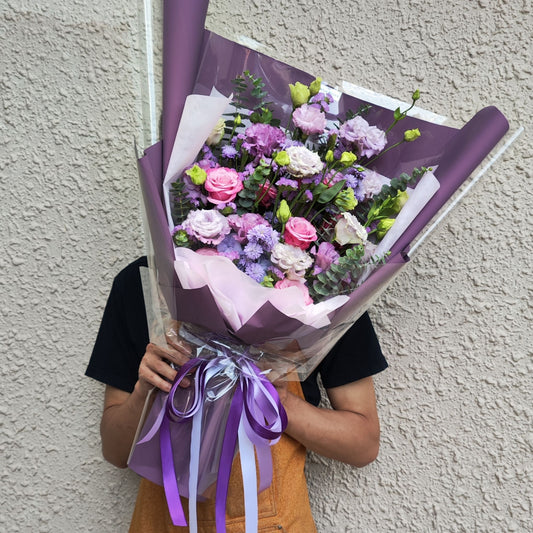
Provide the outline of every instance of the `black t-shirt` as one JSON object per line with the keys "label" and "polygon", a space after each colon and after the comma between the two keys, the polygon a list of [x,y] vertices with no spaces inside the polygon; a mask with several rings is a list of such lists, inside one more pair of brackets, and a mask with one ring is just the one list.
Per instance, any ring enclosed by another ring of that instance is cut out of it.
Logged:
{"label": "black t-shirt", "polygon": [[[105,309],[100,327],[87,370],[86,375],[104,383],[127,392],[132,392],[138,377],[138,368],[149,340],[148,330],[139,268],[147,265],[146,257],[142,257],[129,265],[118,274],[114,281]],[[388,367],[367,312],[355,323],[334,347],[307,379],[301,384],[306,400],[317,406],[320,400],[320,392],[317,379],[319,374],[325,388],[341,386],[375,374]]]}

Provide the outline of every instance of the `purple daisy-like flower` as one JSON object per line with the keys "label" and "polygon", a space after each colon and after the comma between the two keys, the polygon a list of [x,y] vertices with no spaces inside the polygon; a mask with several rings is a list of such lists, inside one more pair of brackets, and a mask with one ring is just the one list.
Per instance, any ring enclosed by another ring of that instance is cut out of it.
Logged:
{"label": "purple daisy-like flower", "polygon": [[279,232],[268,226],[263,224],[260,224],[251,229],[247,234],[248,240],[250,242],[256,242],[262,245],[266,251],[271,251],[274,246],[279,240]]}
{"label": "purple daisy-like flower", "polygon": [[222,156],[228,159],[233,159],[237,156],[238,152],[234,146],[230,145],[224,145],[221,150]]}
{"label": "purple daisy-like flower", "polygon": [[249,242],[245,247],[243,251],[246,258],[253,261],[258,259],[263,253],[263,248],[259,242]]}
{"label": "purple daisy-like flower", "polygon": [[256,263],[248,263],[245,268],[245,273],[254,280],[259,283],[263,280],[265,276],[266,270],[262,264]]}

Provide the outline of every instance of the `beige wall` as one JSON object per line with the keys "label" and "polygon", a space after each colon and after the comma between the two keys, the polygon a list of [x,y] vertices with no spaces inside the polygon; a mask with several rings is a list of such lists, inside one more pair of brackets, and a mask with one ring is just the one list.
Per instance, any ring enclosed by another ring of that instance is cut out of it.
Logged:
{"label": "beige wall", "polygon": [[[424,93],[421,106],[464,122],[483,106],[496,104],[510,120],[513,131],[523,124],[525,132],[445,221],[395,283],[371,310],[391,368],[375,379],[383,428],[380,459],[361,471],[311,455],[308,466],[313,509],[320,532],[526,532],[532,523],[532,481],[531,232],[531,8],[526,0],[385,0],[312,2],[239,0],[215,0],[210,7],[207,27],[231,39],[244,34],[266,45],[263,51],[339,85],[343,79],[404,100],[415,86]],[[142,104],[138,60],[137,3],[117,0],[82,2],[75,0],[9,1],[0,3],[0,32],[3,52],[0,57],[2,229],[0,340],[2,348],[1,473],[3,501],[0,530],[10,532],[126,532],[137,483],[136,475],[106,465],[100,457],[98,428],[103,387],[83,376],[111,282],[116,272],[143,251],[133,139],[140,137]]]}

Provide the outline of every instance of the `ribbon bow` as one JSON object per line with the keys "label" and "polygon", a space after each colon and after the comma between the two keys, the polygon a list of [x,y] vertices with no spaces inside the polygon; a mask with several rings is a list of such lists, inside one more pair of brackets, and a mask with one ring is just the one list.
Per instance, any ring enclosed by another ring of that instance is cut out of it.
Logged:
{"label": "ribbon bow", "polygon": [[[234,388],[223,438],[216,485],[216,533],[226,533],[225,512],[231,469],[238,442],[244,491],[246,533],[256,533],[258,525],[256,454],[260,473],[259,492],[268,487],[272,481],[272,461],[270,446],[278,442],[287,425],[287,416],[274,386],[251,360],[243,356],[236,356],[218,351],[218,355],[210,359],[193,358],[182,366],[175,378],[170,392],[153,425],[138,445],[151,440],[159,429],[163,484],[171,518],[174,525],[183,527],[187,524],[180,498],[175,468],[170,429],[171,424],[179,423],[192,418],[189,465],[189,528],[192,533],[197,532],[197,519],[196,508],[200,459],[200,447],[204,404],[206,400],[224,401],[227,392]],[[175,398],[180,384],[185,376],[194,373],[192,402],[182,410],[177,408]],[[215,377],[218,381],[222,374],[228,379],[223,383],[224,393],[213,396],[212,385]]]}

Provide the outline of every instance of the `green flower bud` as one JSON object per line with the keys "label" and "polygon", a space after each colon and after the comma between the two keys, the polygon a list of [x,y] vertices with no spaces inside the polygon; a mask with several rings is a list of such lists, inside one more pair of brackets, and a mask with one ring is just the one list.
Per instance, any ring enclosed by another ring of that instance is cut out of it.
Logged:
{"label": "green flower bud", "polygon": [[326,153],[325,157],[325,161],[328,163],[332,163],[334,160],[334,154],[333,150],[328,150]]}
{"label": "green flower bud", "polygon": [[302,105],[308,102],[311,95],[309,88],[305,85],[297,81],[295,85],[289,84],[292,103],[294,108],[300,107]]}
{"label": "green flower bud", "polygon": [[242,122],[242,118],[240,114],[237,114],[235,118],[234,119],[234,125],[235,127],[239,126]]}
{"label": "green flower bud", "polygon": [[311,96],[314,96],[320,92],[322,80],[320,77],[317,77],[309,86]]}
{"label": "green flower bud", "polygon": [[172,236],[174,244],[179,247],[188,247],[189,243],[188,236],[185,230],[177,230]]}
{"label": "green flower bud", "polygon": [[341,212],[350,211],[354,209],[358,202],[355,198],[354,191],[353,189],[348,187],[340,192],[335,199],[334,204],[339,208]]}
{"label": "green flower bud", "polygon": [[273,288],[274,286],[274,279],[271,274],[266,274],[260,284],[261,285],[264,287]]}
{"label": "green flower bud", "polygon": [[376,236],[378,240],[381,240],[391,228],[395,221],[395,220],[390,218],[386,218],[381,220],[380,220],[377,226],[376,231]]}
{"label": "green flower bud", "polygon": [[340,159],[340,163],[345,167],[348,167],[352,165],[356,161],[357,157],[356,155],[351,152],[343,152]]}
{"label": "green flower bud", "polygon": [[407,201],[408,199],[408,193],[405,191],[399,191],[395,198],[394,199],[392,204],[391,205],[391,209],[392,209],[394,213],[399,213]]}
{"label": "green flower bud", "polygon": [[406,130],[404,133],[404,141],[409,142],[416,140],[419,136],[420,138],[421,134],[418,128],[410,130]]}
{"label": "green flower bud", "polygon": [[274,158],[274,161],[280,166],[286,166],[290,164],[290,159],[289,154],[285,151],[279,151]]}
{"label": "green flower bud", "polygon": [[417,90],[415,90],[412,96],[412,100],[415,101],[417,101],[420,97],[420,92],[417,88]]}
{"label": "green flower bud", "polygon": [[276,215],[279,221],[283,224],[284,224],[288,221],[291,216],[291,212],[288,204],[285,200],[281,200],[278,210],[276,211]]}
{"label": "green flower bud", "polygon": [[198,186],[203,184],[206,180],[207,175],[206,171],[197,165],[194,166],[184,173],[190,177],[193,184]]}

